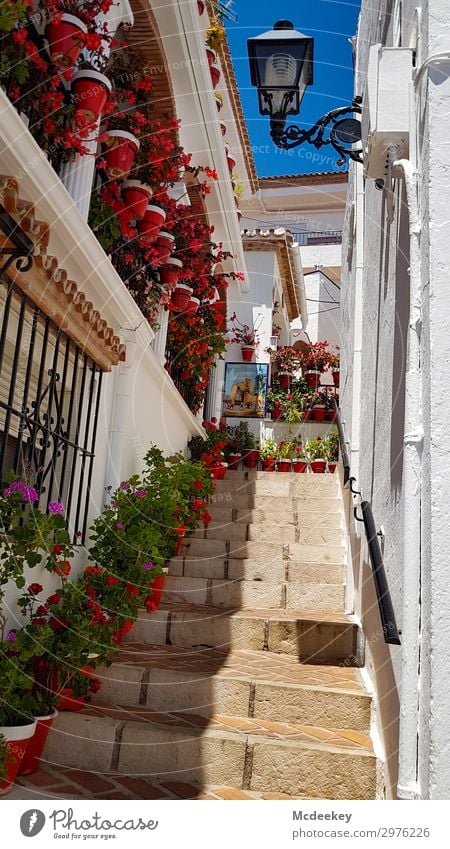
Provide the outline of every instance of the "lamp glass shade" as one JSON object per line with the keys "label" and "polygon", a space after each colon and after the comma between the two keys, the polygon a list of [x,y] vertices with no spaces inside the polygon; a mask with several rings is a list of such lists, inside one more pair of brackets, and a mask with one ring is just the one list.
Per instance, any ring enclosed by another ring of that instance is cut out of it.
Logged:
{"label": "lamp glass shade", "polygon": [[299,114],[301,101],[307,86],[312,83],[313,39],[295,30],[289,21],[280,21],[274,25],[274,29],[248,40],[251,81],[258,89],[260,114],[283,118],[290,114]]}

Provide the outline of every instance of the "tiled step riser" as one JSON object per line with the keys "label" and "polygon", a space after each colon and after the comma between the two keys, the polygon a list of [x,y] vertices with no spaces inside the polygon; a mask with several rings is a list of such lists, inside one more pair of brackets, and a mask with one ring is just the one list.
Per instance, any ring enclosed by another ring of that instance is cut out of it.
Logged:
{"label": "tiled step riser", "polygon": [[302,687],[280,683],[272,684],[248,680],[216,676],[208,677],[200,673],[174,671],[169,669],[150,669],[114,664],[110,668],[97,670],[96,675],[103,685],[92,701],[99,704],[113,702],[123,705],[146,707],[158,712],[175,712],[199,713],[205,716],[216,714],[245,717],[272,721],[277,717],[283,717],[283,721],[332,729],[351,729],[369,735],[371,702],[369,695],[363,695],[321,690],[317,687]]}
{"label": "tiled step riser", "polygon": [[255,581],[251,582],[231,580],[221,581],[183,577],[179,578],[167,576],[162,599],[165,604],[169,605],[173,602],[187,602],[195,604],[205,604],[233,609],[260,608],[270,609],[287,608],[344,611],[344,585],[303,584],[305,585],[278,583],[268,581]]}
{"label": "tiled step riser", "polygon": [[181,555],[193,559],[197,558],[220,559],[247,559],[256,560],[266,564],[268,568],[273,564],[285,560],[320,563],[324,565],[328,563],[344,563],[345,547],[340,545],[324,545],[290,542],[268,542],[207,539],[194,537],[184,539],[181,548]]}
{"label": "tiled step riser", "polygon": [[343,531],[333,529],[316,529],[312,527],[298,527],[293,524],[275,525],[260,525],[231,522],[212,522],[207,530],[200,528],[191,534],[189,539],[211,539],[243,542],[247,540],[260,542],[265,541],[273,543],[278,542],[284,544],[298,542],[311,545],[343,545]]}
{"label": "tiled step riser", "polygon": [[325,566],[320,563],[307,563],[280,560],[269,564],[265,561],[222,559],[212,559],[198,560],[179,557],[169,562],[169,575],[176,577],[202,578],[216,580],[230,579],[230,580],[283,582],[287,579],[287,583],[292,582],[297,583],[342,584],[344,580],[344,565],[339,563],[335,564],[329,563]]}
{"label": "tiled step riser", "polygon": [[128,636],[129,641],[159,645],[174,645],[199,647],[213,646],[225,651],[232,649],[242,649],[283,653],[296,656],[300,659],[318,664],[331,660],[356,665],[356,648],[357,628],[354,624],[327,622],[308,622],[294,619],[266,620],[262,617],[214,615],[207,618],[198,615],[172,612],[169,621],[167,611],[160,610],[150,616],[142,613]]}
{"label": "tiled step riser", "polygon": [[302,746],[292,742],[284,742],[248,735],[146,723],[111,721],[104,727],[105,721],[71,714],[58,716],[48,739],[45,755],[50,762],[77,768],[107,771],[112,767],[122,774],[136,775],[161,781],[169,780],[211,784],[215,782],[262,792],[277,792],[313,798],[348,799],[374,799],[376,763],[375,759],[366,755]]}

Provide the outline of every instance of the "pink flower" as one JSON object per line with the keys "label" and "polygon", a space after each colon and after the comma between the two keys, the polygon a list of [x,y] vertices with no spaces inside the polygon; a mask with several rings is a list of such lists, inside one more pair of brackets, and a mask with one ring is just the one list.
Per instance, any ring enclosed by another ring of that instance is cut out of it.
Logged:
{"label": "pink flower", "polygon": [[48,504],[48,511],[53,515],[63,515],[65,511],[62,503],[58,501],[53,501]]}

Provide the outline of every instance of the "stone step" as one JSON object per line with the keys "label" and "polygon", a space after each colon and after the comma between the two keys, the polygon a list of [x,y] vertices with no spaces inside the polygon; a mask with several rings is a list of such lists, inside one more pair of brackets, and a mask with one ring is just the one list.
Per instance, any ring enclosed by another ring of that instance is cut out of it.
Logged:
{"label": "stone step", "polygon": [[109,668],[96,668],[96,675],[101,681],[101,689],[92,699],[97,703],[116,703],[122,705],[146,706],[156,711],[186,711],[208,715],[212,713],[253,717],[268,720],[278,717],[289,723],[314,724],[326,728],[348,728],[368,734],[370,729],[371,711],[371,697],[364,687],[357,668],[299,664],[296,658],[269,653],[240,650],[227,654],[213,649],[201,650],[178,646],[145,646],[134,644],[122,650],[117,660]]}
{"label": "stone step", "polygon": [[311,512],[320,513],[337,513],[342,516],[342,502],[338,493],[322,494],[299,493],[296,497],[290,496],[276,496],[255,494],[249,491],[242,490],[236,491],[225,490],[214,493],[210,498],[210,508],[216,509],[239,510],[260,509],[276,514],[282,512],[290,512],[295,508],[303,517]]}
{"label": "stone step", "polygon": [[324,513],[307,511],[300,511],[294,506],[288,510],[280,510],[252,508],[236,510],[225,506],[210,505],[208,511],[212,517],[211,527],[233,523],[271,526],[288,525],[297,525],[304,529],[315,529],[321,528],[337,530],[344,527],[344,518],[341,512]]}
{"label": "stone step", "polygon": [[291,581],[298,583],[340,584],[344,581],[344,565],[340,563],[327,563],[325,566],[319,563],[306,563],[299,561],[285,561],[281,560],[268,564],[265,560],[213,558],[200,560],[183,557],[175,557],[168,564],[168,574],[177,577],[208,578],[219,580],[228,578],[249,581],[272,581],[276,582]]}
{"label": "stone step", "polygon": [[224,480],[215,481],[215,493],[223,493],[250,494],[263,496],[280,497],[298,497],[304,495],[312,495],[316,493],[323,497],[327,496],[338,497],[339,493],[338,479],[333,476],[322,476],[312,475],[298,476],[293,473],[289,474],[273,475],[269,473],[257,473],[257,476],[247,480],[233,475],[227,475]]}
{"label": "stone step", "polygon": [[220,580],[202,578],[174,577],[170,575],[166,577],[162,600],[169,606],[174,602],[188,602],[194,604],[206,604],[230,609],[249,608],[275,609],[282,608],[344,610],[344,584],[296,583],[274,582],[270,580],[262,581]]}
{"label": "stone step", "polygon": [[262,541],[288,543],[296,541],[311,545],[338,545],[343,544],[343,531],[336,529],[318,528],[300,528],[293,524],[254,525],[234,522],[227,523],[212,521],[207,529],[199,528],[190,534],[190,538],[211,539],[237,541]]}
{"label": "stone step", "polygon": [[242,648],[254,651],[268,651],[294,655],[300,660],[316,663],[338,661],[357,666],[357,646],[358,626],[347,616],[339,612],[301,610],[261,609],[232,610],[184,603],[171,603],[170,608],[164,604],[154,613],[150,615],[142,611],[128,636],[128,641],[161,645],[176,645],[198,647],[216,647],[224,651]]}
{"label": "stone step", "polygon": [[250,559],[259,560],[269,567],[274,563],[281,560],[297,560],[305,562],[334,563],[344,563],[346,548],[341,545],[329,545],[288,542],[284,545],[282,541],[274,542],[245,541],[236,539],[226,539],[226,540],[196,537],[188,537],[183,540],[180,553],[192,559],[196,558],[221,559]]}
{"label": "stone step", "polygon": [[45,756],[51,763],[90,770],[140,776],[155,781],[174,781],[191,782],[202,785],[219,784],[262,792],[268,791],[319,799],[373,799],[376,791],[376,761],[369,737],[359,732],[342,729],[333,730],[320,727],[222,715],[204,717],[198,714],[182,713],[159,714],[146,708],[119,708],[97,705],[76,713],[60,713],[54,722],[47,741]]}

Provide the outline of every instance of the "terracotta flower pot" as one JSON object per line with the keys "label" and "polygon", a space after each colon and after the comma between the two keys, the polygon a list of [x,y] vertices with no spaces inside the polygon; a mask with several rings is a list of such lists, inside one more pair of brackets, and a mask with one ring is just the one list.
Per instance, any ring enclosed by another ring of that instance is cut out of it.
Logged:
{"label": "terracotta flower pot", "polygon": [[159,261],[160,265],[165,265],[171,254],[175,248],[175,238],[169,233],[165,231],[160,231],[155,243],[155,247],[159,254]]}
{"label": "terracotta flower pot", "polygon": [[244,465],[248,468],[255,468],[257,467],[260,455],[260,451],[256,449],[251,449],[244,454]]}
{"label": "terracotta flower pot", "polygon": [[222,463],[209,467],[210,471],[214,480],[224,480],[227,465]]}
{"label": "terracotta flower pot", "polygon": [[210,67],[214,65],[216,61],[216,55],[214,51],[209,47],[207,45],[206,50],[206,54],[208,62],[208,66]]}
{"label": "terracotta flower pot", "polygon": [[227,156],[227,162],[230,174],[233,173],[234,170],[236,166],[236,161],[233,156],[232,157],[229,153]]}
{"label": "terracotta flower pot", "polygon": [[308,388],[316,390],[318,387],[320,382],[321,372],[317,370],[309,370],[305,372],[304,378],[307,384]]}
{"label": "terracotta flower pot", "polygon": [[191,296],[191,297],[185,310],[185,312],[187,312],[193,314],[197,313],[200,305],[200,301],[198,298]]}
{"label": "terracotta flower pot", "polygon": [[302,460],[293,460],[292,462],[292,466],[294,473],[305,473],[307,469],[307,462]]}
{"label": "terracotta flower pot", "polygon": [[216,89],[218,85],[220,80],[221,74],[220,68],[216,65],[215,64],[211,64],[209,68],[212,84],[214,89]]}
{"label": "terracotta flower pot", "polygon": [[0,727],[0,733],[6,738],[8,751],[6,769],[6,774],[0,782],[0,796],[5,795],[11,791],[14,785],[14,782],[19,770],[28,745],[35,732],[36,726],[36,721],[32,721],[25,725]]}
{"label": "terracotta flower pot", "polygon": [[71,90],[74,96],[75,102],[75,113],[81,115],[87,120],[91,122],[97,121],[101,116],[108,99],[112,86],[110,81],[105,75],[93,70],[82,70],[76,72],[73,76],[71,82]]}
{"label": "terracotta flower pot", "polygon": [[199,15],[202,15],[205,9],[205,3],[202,1],[204,0],[197,0],[197,4],[198,12]]}
{"label": "terracotta flower pot", "polygon": [[285,389],[289,389],[292,381],[292,374],[287,372],[278,372],[277,377],[281,387]]}
{"label": "terracotta flower pot", "polygon": [[227,131],[227,126],[224,122],[220,122],[220,127],[222,135],[225,136]]}
{"label": "terracotta flower pot", "polygon": [[[158,575],[154,580],[151,585],[151,600],[157,609],[160,604],[165,581],[165,575]],[[176,541],[181,543],[182,537],[178,537],[180,538]]]}
{"label": "terracotta flower pot", "polygon": [[220,112],[223,107],[223,102],[221,98],[220,98],[217,93],[215,96],[216,104],[217,111]]}
{"label": "terracotta flower pot", "polygon": [[65,13],[60,16],[60,21],[52,20],[46,25],[45,34],[49,44],[49,53],[51,61],[59,70],[67,70],[74,67],[79,57],[84,44],[79,37],[81,33],[86,34],[88,30],[86,26],[80,19],[73,15]]}
{"label": "terracotta flower pot", "polygon": [[50,714],[43,716],[36,717],[36,727],[34,735],[29,741],[23,758],[18,771],[18,775],[29,775],[34,773],[39,769],[41,758],[50,729],[54,720],[59,713],[54,709]]}
{"label": "terracotta flower pot", "polygon": [[128,180],[123,183],[122,192],[122,198],[128,211],[132,214],[134,218],[138,220],[142,219],[145,214],[148,205],[153,193],[151,187],[137,180]]}
{"label": "terracotta flower pot", "polygon": [[237,470],[241,459],[241,454],[230,454],[228,460],[228,469],[233,470]]}
{"label": "terracotta flower pot", "polygon": [[339,388],[340,382],[340,374],[339,370],[333,370],[332,373],[332,375],[335,387]]}
{"label": "terracotta flower pot", "polygon": [[242,346],[241,349],[242,358],[244,362],[251,362],[255,351],[255,347],[253,346]]}
{"label": "terracotta flower pot", "polygon": [[314,421],[321,422],[325,420],[327,411],[325,406],[323,405],[315,405],[312,410],[313,414]]}
{"label": "terracotta flower pot", "polygon": [[61,692],[58,704],[58,711],[77,711],[83,709],[86,705],[86,700],[84,696],[74,696],[74,692],[72,688],[64,688]]}
{"label": "terracotta flower pot", "polygon": [[335,462],[329,462],[328,465],[328,472],[331,473],[335,473],[336,467],[337,467],[337,463]]}
{"label": "terracotta flower pot", "polygon": [[167,262],[159,271],[161,283],[169,288],[174,288],[178,282],[179,277],[182,271],[183,265],[182,261],[174,257],[169,257]]}
{"label": "terracotta flower pot", "polygon": [[104,144],[104,149],[102,153],[102,157],[106,163],[105,170],[110,179],[123,179],[127,178],[134,164],[136,156],[140,147],[140,142],[133,134],[122,130],[112,130],[108,132],[108,137]]}
{"label": "terracotta flower pot", "polygon": [[281,461],[277,461],[277,471],[280,472],[290,472],[291,470],[291,461],[287,460],[279,460]]}
{"label": "terracotta flower pot", "polygon": [[170,307],[175,311],[184,311],[186,308],[192,295],[193,289],[187,285],[182,283],[178,283],[172,293],[171,302]]}
{"label": "terracotta flower pot", "polygon": [[313,413],[311,409],[307,409],[303,411],[303,421],[305,422],[312,421],[313,419]]}
{"label": "terracotta flower pot", "polygon": [[272,456],[261,461],[262,466],[262,470],[266,472],[274,472],[275,468],[275,460]]}
{"label": "terracotta flower pot", "polygon": [[319,459],[313,460],[312,460],[310,464],[313,473],[325,473],[327,463],[325,459],[321,459],[317,458]]}
{"label": "terracotta flower pot", "polygon": [[138,222],[137,227],[140,234],[145,237],[146,241],[150,244],[154,242],[158,237],[160,233],[160,230],[164,223],[166,218],[166,212],[160,207],[155,205],[149,204],[146,209],[143,218]]}
{"label": "terracotta flower pot", "polygon": [[281,417],[283,413],[283,409],[281,407],[279,408],[274,408],[271,412],[271,417],[273,421],[278,421]]}
{"label": "terracotta flower pot", "polygon": [[336,420],[336,414],[335,410],[330,408],[330,409],[327,410],[327,420],[331,422],[335,422]]}

